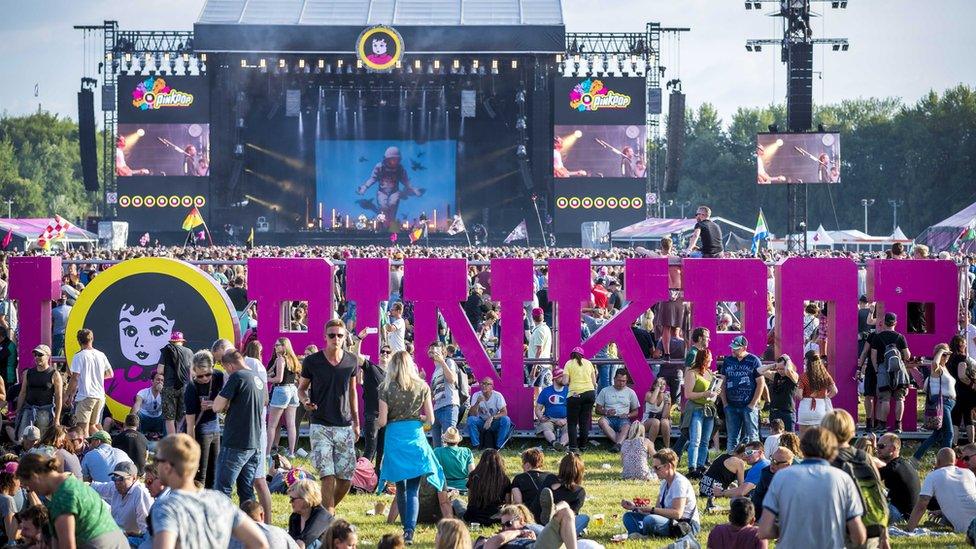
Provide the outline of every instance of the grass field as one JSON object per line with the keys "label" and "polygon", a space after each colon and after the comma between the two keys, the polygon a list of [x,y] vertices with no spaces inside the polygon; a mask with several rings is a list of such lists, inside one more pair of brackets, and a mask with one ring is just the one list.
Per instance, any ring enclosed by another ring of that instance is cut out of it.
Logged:
{"label": "grass field", "polygon": [[[590,515],[605,514],[605,524],[601,527],[590,526],[587,537],[605,545],[624,548],[641,547],[664,547],[672,540],[630,542],[613,544],[610,540],[613,535],[624,532],[620,518],[623,513],[619,503],[624,498],[644,497],[654,499],[658,493],[658,482],[623,481],[619,479],[620,471],[619,454],[608,453],[605,447],[591,449],[582,455],[586,467],[585,486],[588,498],[581,511]],[[349,495],[339,507],[339,514],[358,527],[360,546],[373,548],[384,533],[401,533],[399,524],[386,524],[384,517],[366,515],[371,511],[376,501],[383,500],[389,505],[393,496],[361,496]],[[964,535],[954,534],[950,536],[915,538],[896,538],[892,540],[892,547],[939,548],[967,547]],[[509,477],[521,471],[519,455],[521,451],[538,443],[528,440],[513,440],[503,452]],[[290,508],[287,496],[274,494],[273,524],[286,527]],[[724,513],[703,515],[703,531],[698,538],[704,547],[710,529],[727,521]],[[433,547],[434,526],[419,524],[415,536],[415,547]],[[920,467],[926,473],[932,469],[934,462],[934,452],[930,451]],[[552,453],[547,453],[546,470],[555,471],[559,457]],[[479,532],[472,532],[472,538],[494,533],[497,527],[485,527]],[[917,443],[907,443],[902,454],[911,455]],[[717,504],[727,508],[728,500],[720,497]],[[683,460],[679,470],[683,472],[686,468]]]}

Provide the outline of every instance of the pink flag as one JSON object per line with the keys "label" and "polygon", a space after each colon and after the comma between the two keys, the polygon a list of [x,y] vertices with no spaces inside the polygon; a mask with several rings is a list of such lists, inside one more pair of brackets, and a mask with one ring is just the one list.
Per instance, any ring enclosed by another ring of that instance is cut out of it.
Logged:
{"label": "pink flag", "polygon": [[5,236],[2,241],[2,249],[7,249],[12,240],[12,227]]}

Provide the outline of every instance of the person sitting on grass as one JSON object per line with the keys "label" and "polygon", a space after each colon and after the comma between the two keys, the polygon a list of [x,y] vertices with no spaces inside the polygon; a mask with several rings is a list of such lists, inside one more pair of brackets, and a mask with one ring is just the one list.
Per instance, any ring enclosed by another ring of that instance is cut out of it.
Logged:
{"label": "person sitting on grass", "polygon": [[342,519],[335,519],[322,536],[322,543],[321,547],[324,549],[355,549],[358,544],[358,537],[356,529],[353,525],[346,520]]}
{"label": "person sitting on grass", "polygon": [[[266,523],[265,518],[264,509],[257,500],[247,500],[241,504],[241,508],[242,512],[253,520],[259,529],[264,535],[267,540],[269,548],[278,549],[299,549],[298,544],[290,537],[286,531],[279,527]],[[230,543],[227,549],[243,549],[244,545],[236,538],[232,538]]]}
{"label": "person sitting on grass", "polygon": [[[557,475],[558,482],[550,486],[552,493],[552,500],[557,503],[564,502],[568,505],[576,516],[576,533],[581,536],[589,523],[589,516],[578,513],[586,499],[586,492],[582,485],[585,471],[584,461],[577,455],[569,452],[561,460]],[[545,516],[549,510],[544,504],[549,498],[544,488],[540,496],[540,503],[541,517]]]}
{"label": "person sitting on grass", "polygon": [[453,426],[446,429],[441,438],[444,445],[433,449],[434,456],[440,464],[444,472],[447,488],[451,488],[463,493],[467,491],[468,476],[474,469],[473,455],[470,448],[459,446],[462,438],[457,428]]}
{"label": "person sitting on grass", "polygon": [[758,441],[753,441],[743,445],[742,458],[749,467],[745,474],[744,481],[739,483],[735,488],[720,488],[715,495],[732,498],[739,497],[748,497],[750,493],[760,482],[762,469],[769,466],[770,462],[764,455],[764,447],[762,443]]}
{"label": "person sitting on grass", "polygon": [[512,478],[511,499],[512,504],[525,504],[536,517],[541,515],[539,500],[541,490],[559,482],[556,476],[543,470],[545,456],[539,448],[530,448],[521,454],[523,472],[516,475]]}
{"label": "person sitting on grass", "polygon": [[18,513],[16,517],[20,527],[20,537],[21,543],[20,547],[27,549],[46,549],[52,546],[52,541],[49,528],[49,523],[50,517],[46,506],[40,504],[36,504],[25,508]]}
{"label": "person sitting on grass", "polygon": [[332,516],[322,505],[322,498],[319,483],[312,480],[304,479],[296,482],[288,490],[292,511],[288,521],[288,534],[297,542],[299,546],[308,549],[313,549],[318,546],[320,538],[333,520]]}
{"label": "person sitting on grass", "polygon": [[732,499],[730,506],[728,523],[716,526],[709,534],[707,544],[707,549],[766,549],[768,545],[768,540],[760,539],[758,529],[755,525],[755,509],[752,502],[748,498],[741,497]]}
{"label": "person sitting on grass", "polygon": [[730,486],[734,482],[741,486],[744,481],[746,465],[743,456],[747,445],[742,444],[735,448],[734,452],[722,454],[714,459],[700,480],[699,489],[699,496],[707,498],[706,511],[714,508],[713,498],[721,494],[722,490]]}
{"label": "person sitting on grass", "polygon": [[655,452],[653,441],[645,437],[645,425],[638,421],[633,421],[629,429],[627,438],[621,444],[622,480],[640,480],[647,481],[651,479],[652,475],[648,461],[650,456]]}
{"label": "person sitting on grass", "polygon": [[437,525],[437,527],[434,544],[436,549],[470,549],[472,546],[470,534],[464,522],[457,519],[442,519]]}
{"label": "person sitting on grass", "polygon": [[502,507],[500,517],[503,529],[480,545],[475,544],[475,549],[499,549],[503,547],[516,547],[532,549],[555,549],[563,547],[567,549],[577,549],[577,537],[575,527],[575,515],[566,503],[562,502],[548,508],[553,512],[550,517],[540,516],[547,524],[540,530],[529,522],[531,517],[525,517],[524,506],[508,505]]}
{"label": "person sitting on grass", "polygon": [[499,452],[493,449],[488,449],[482,453],[478,464],[469,476],[467,485],[468,491],[468,506],[463,515],[464,520],[469,523],[477,523],[483,525],[498,524],[498,511],[505,504],[511,488],[511,483],[506,474],[504,462]]}
{"label": "person sitting on grass", "polygon": [[398,534],[389,533],[382,536],[377,545],[377,549],[403,549],[406,545],[403,537]]}
{"label": "person sitting on grass", "polygon": [[620,505],[628,512],[623,515],[623,522],[630,539],[643,539],[647,536],[664,537],[681,537],[690,533],[697,534],[701,529],[701,524],[697,501],[691,482],[683,475],[677,472],[677,455],[672,449],[662,449],[653,455],[653,469],[660,480],[660,490],[656,504],[652,506],[638,505],[633,501],[623,500]]}
{"label": "person sitting on grass", "polygon": [[612,386],[603,388],[598,395],[595,402],[597,413],[601,415],[598,425],[611,442],[611,452],[620,452],[621,442],[626,439],[631,422],[637,418],[640,404],[637,396],[633,389],[627,386],[629,375],[625,369],[620,369],[615,373]]}

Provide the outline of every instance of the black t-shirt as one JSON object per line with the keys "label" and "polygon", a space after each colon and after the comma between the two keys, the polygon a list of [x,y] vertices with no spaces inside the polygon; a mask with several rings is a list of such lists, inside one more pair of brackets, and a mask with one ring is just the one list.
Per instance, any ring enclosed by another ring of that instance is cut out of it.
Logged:
{"label": "black t-shirt", "polygon": [[386,373],[385,369],[378,365],[366,360],[362,366],[364,413],[366,415],[374,415],[378,413],[378,388],[385,378]]}
{"label": "black t-shirt", "polygon": [[321,506],[317,506],[311,509],[310,515],[303,528],[301,525],[301,516],[297,513],[293,513],[289,516],[288,527],[288,533],[291,538],[297,541],[301,541],[305,544],[308,545],[319,539],[331,523],[333,518],[325,508]]}
{"label": "black t-shirt", "polygon": [[198,426],[216,420],[217,417],[213,409],[202,411],[201,404],[201,400],[214,400],[219,394],[224,384],[224,373],[220,371],[214,370],[210,382],[206,383],[199,383],[195,381],[187,386],[184,393],[184,408],[187,415],[197,415],[195,423]]}
{"label": "black t-shirt", "polygon": [[140,477],[144,472],[146,463],[148,442],[145,436],[137,431],[129,429],[126,429],[112,437],[112,443],[113,447],[123,450],[137,467]]}
{"label": "black t-shirt", "polygon": [[892,330],[885,330],[883,331],[878,331],[871,335],[869,340],[872,350],[877,351],[877,360],[880,362],[884,360],[885,351],[887,346],[894,343],[899,350],[904,350],[908,348],[904,336]]}
{"label": "black t-shirt", "polygon": [[909,516],[918,500],[920,489],[919,473],[910,461],[902,457],[897,457],[878,471],[888,491],[888,497],[892,504],[905,516]]}
{"label": "black t-shirt", "polygon": [[341,427],[352,425],[351,406],[348,396],[349,380],[356,374],[359,359],[350,353],[343,353],[343,357],[337,365],[333,365],[327,360],[323,350],[304,358],[301,376],[310,381],[310,399],[313,404],[317,405],[317,409],[308,413],[311,424]]}
{"label": "black t-shirt", "polygon": [[226,292],[236,311],[243,311],[247,306],[249,302],[246,290],[240,287],[231,287],[226,290]]}
{"label": "black t-shirt", "polygon": [[539,517],[541,513],[539,501],[539,493],[542,489],[558,483],[558,479],[552,474],[547,472],[535,470],[531,470],[516,475],[512,480],[512,488],[518,488],[521,494],[522,502],[533,512],[534,516]]}
{"label": "black t-shirt", "polygon": [[791,379],[776,372],[770,384],[770,406],[772,409],[794,411],[795,404],[793,397],[794,391],[798,384]]}
{"label": "black t-shirt", "polygon": [[189,372],[193,359],[193,354],[190,350],[183,346],[172,343],[168,343],[161,351],[161,361],[164,367],[164,386],[181,390],[185,387],[189,378]]}
{"label": "black t-shirt", "polygon": [[559,487],[553,491],[554,503],[562,502],[566,502],[576,515],[579,511],[585,501],[586,497],[585,489],[581,486],[571,489],[561,484]]}
{"label": "black t-shirt", "polygon": [[260,378],[252,370],[242,369],[230,375],[224,387],[220,390],[219,395],[230,401],[228,409],[225,415],[225,424],[221,444],[229,448],[245,450],[250,449],[256,449],[260,447],[262,413],[265,399],[265,388]]}
{"label": "black t-shirt", "polygon": [[650,358],[656,345],[654,335],[652,332],[636,326],[632,326],[632,331],[645,357],[646,358]]}
{"label": "black t-shirt", "polygon": [[709,219],[705,219],[696,223],[694,229],[700,230],[699,245],[702,255],[706,257],[713,257],[722,253],[723,249],[721,230],[717,224]]}

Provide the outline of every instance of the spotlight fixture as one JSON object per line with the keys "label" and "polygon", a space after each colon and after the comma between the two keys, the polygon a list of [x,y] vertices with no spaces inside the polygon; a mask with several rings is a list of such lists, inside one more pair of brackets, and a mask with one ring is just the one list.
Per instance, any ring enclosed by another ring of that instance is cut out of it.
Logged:
{"label": "spotlight fixture", "polygon": [[241,59],[241,60],[240,64],[241,68],[247,68],[248,64],[246,59]]}
{"label": "spotlight fixture", "polygon": [[306,67],[306,63],[304,59],[299,59],[298,65],[300,69],[304,69]]}
{"label": "spotlight fixture", "polygon": [[516,152],[516,156],[520,158],[525,158],[527,155],[527,150],[525,145],[520,143],[517,147]]}
{"label": "spotlight fixture", "polygon": [[491,62],[491,70],[492,74],[498,74],[499,70],[498,65],[499,67],[498,60],[494,58]]}
{"label": "spotlight fixture", "polygon": [[833,44],[832,47],[832,51],[840,51],[840,44]]}
{"label": "spotlight fixture", "polygon": [[525,92],[524,90],[519,90],[516,95],[516,103],[520,105],[524,104],[526,99]]}
{"label": "spotlight fixture", "polygon": [[746,51],[751,52],[753,51],[753,46],[749,44],[746,44],[745,49],[746,47]]}
{"label": "spotlight fixture", "polygon": [[415,70],[418,70],[422,68],[422,65],[420,60],[418,59],[416,59],[413,65]]}
{"label": "spotlight fixture", "polygon": [[518,61],[515,59],[514,58],[511,62],[511,67],[513,70],[518,68]]}
{"label": "spotlight fixture", "polygon": [[324,59],[319,59],[318,61],[318,65],[317,65],[319,69],[324,69],[325,65],[325,63]]}
{"label": "spotlight fixture", "polygon": [[235,145],[233,154],[235,155],[233,156],[239,157],[243,156],[244,149],[242,144],[239,143]]}
{"label": "spotlight fixture", "polygon": [[460,62],[458,59],[454,59],[453,61],[452,68],[456,70],[460,68]]}
{"label": "spotlight fixture", "polygon": [[266,59],[262,58],[260,60],[259,58],[258,66],[259,68],[264,69],[266,68]]}
{"label": "spotlight fixture", "polygon": [[755,47],[755,51],[757,52],[761,52],[762,50],[762,46],[760,45],[756,45]]}
{"label": "spotlight fixture", "polygon": [[844,51],[848,51],[849,49],[849,44],[845,43],[841,45],[841,50]]}
{"label": "spotlight fixture", "polygon": [[515,128],[518,130],[525,130],[526,128],[526,118],[523,116],[519,116],[516,121]]}
{"label": "spotlight fixture", "polygon": [[279,68],[283,69],[286,68],[286,61],[283,59],[279,59],[279,63],[278,64]]}

